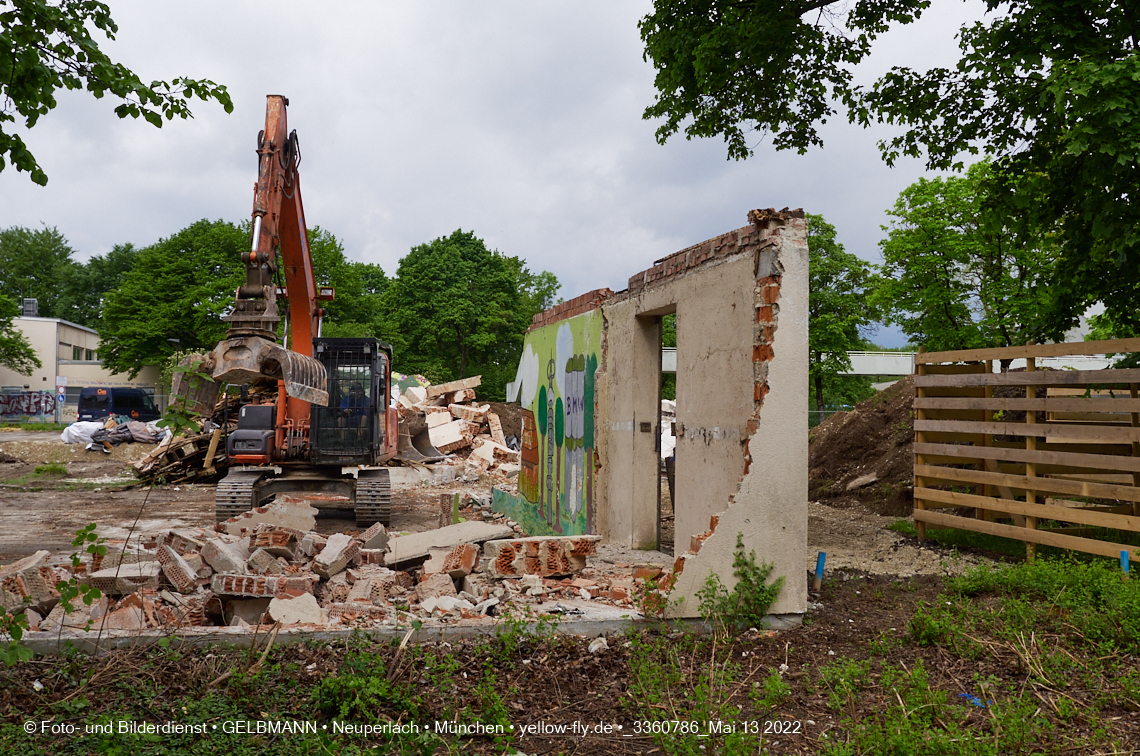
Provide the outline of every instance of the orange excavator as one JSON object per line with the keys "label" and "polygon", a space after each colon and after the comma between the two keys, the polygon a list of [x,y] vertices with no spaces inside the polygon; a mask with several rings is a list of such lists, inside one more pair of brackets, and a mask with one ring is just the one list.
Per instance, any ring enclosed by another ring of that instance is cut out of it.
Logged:
{"label": "orange excavator", "polygon": [[[317,286],[307,236],[298,169],[301,158],[296,131],[288,131],[285,96],[269,95],[265,128],[258,136],[259,173],[254,192],[252,246],[242,256],[247,280],[237,289],[227,337],[210,353],[189,356],[175,377],[172,393],[188,413],[213,414],[219,388],[229,383],[242,385],[267,377],[279,381],[276,404],[246,404],[239,409],[237,428],[227,437],[226,452],[232,462],[227,475],[217,486],[216,517],[220,521],[263,504],[280,494],[317,494],[311,499],[322,508],[353,508],[358,526],[390,522],[390,489],[387,469],[378,466],[398,456],[400,428],[397,410],[390,406],[392,348],[372,338],[321,338],[322,303],[334,300],[334,289]],[[278,343],[282,299],[285,311],[282,343]]]}

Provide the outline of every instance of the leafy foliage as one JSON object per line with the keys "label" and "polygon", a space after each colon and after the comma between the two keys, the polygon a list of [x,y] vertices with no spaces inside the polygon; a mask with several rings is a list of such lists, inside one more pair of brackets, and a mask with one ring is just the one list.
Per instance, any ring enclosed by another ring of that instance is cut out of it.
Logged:
{"label": "leafy foliage", "polygon": [[784,584],[784,576],[780,576],[769,585],[767,581],[775,566],[763,560],[757,565],[755,550],[745,554],[742,533],[738,533],[733,562],[733,573],[738,581],[731,592],[726,589],[715,572],[710,572],[704,587],[697,592],[700,615],[735,630],[744,630],[753,627],[761,627],[768,610],[779,594]]}
{"label": "leafy foliage", "polygon": [[1086,306],[1099,300],[1119,320],[1140,325],[1140,209],[1135,201],[1140,182],[1140,61],[1133,6],[1108,0],[985,0],[986,19],[962,26],[957,35],[962,56],[954,66],[921,71],[895,66],[869,87],[854,86],[849,68],[869,56],[872,41],[894,24],[910,24],[929,7],[929,0],[806,0],[794,3],[724,0],[658,0],[640,25],[646,56],[656,67],[657,98],[644,117],[665,119],[656,136],[662,142],[685,125],[686,137],[724,136],[731,159],[751,156],[746,131],[770,132],[777,150],[822,144],[816,128],[834,113],[831,102],[843,103],[852,122],[866,126],[880,121],[900,126],[903,132],[878,145],[888,165],[902,156],[925,157],[928,169],[963,169],[963,155],[983,152],[994,159],[985,202],[1006,217],[1009,230],[1024,250],[1053,234],[1058,254],[1047,313],[1036,325],[1034,339],[1059,338]]}
{"label": "leafy foliage", "polygon": [[94,255],[85,262],[72,266],[61,283],[58,299],[53,306],[55,316],[92,328],[98,328],[101,323],[103,300],[106,293],[118,288],[124,275],[131,269],[140,251],[128,243],[114,246],[112,250],[104,255]]}
{"label": "leafy foliage", "polygon": [[421,373],[436,382],[482,373],[485,398],[502,399],[506,381],[513,377],[521,351],[523,336],[534,314],[551,304],[559,283],[549,272],[532,274],[523,261],[489,249],[473,232],[459,231],[413,248],[400,262],[395,279],[390,281],[384,296],[384,319],[380,336],[396,346],[397,363],[402,371]]}
{"label": "leafy foliage", "polygon": [[76,266],[72,258],[73,251],[65,237],[55,227],[47,227],[37,230],[15,226],[0,230],[0,268],[4,273],[0,278],[0,296],[6,295],[19,301],[24,298],[36,298],[38,302],[38,312],[40,317],[60,317],[57,306],[61,291],[60,282],[68,279]]}
{"label": "leafy foliage", "polygon": [[884,259],[883,276],[875,296],[889,322],[897,323],[912,341],[935,351],[1023,344],[1040,331],[1042,317],[1051,296],[1051,275],[1057,252],[1056,245],[1047,239],[1032,243],[1010,229],[1005,216],[986,204],[986,186],[991,177],[990,165],[984,162],[973,165],[964,177],[921,179],[903,191],[889,215],[895,219],[881,245]]}
{"label": "leafy foliage", "polygon": [[855,255],[847,252],[836,239],[836,229],[821,216],[809,214],[808,248],[809,252],[809,319],[808,330],[809,370],[817,411],[825,409],[825,384],[839,384],[840,373],[852,369],[847,351],[859,349],[867,343],[864,336],[877,316],[877,310],[869,293],[873,281],[871,266]]}
{"label": "leafy foliage", "polygon": [[[194,96],[204,101],[214,99],[229,113],[234,108],[225,87],[205,79],[175,78],[171,82],[153,81],[148,85],[127,67],[110,59],[91,35],[97,30],[111,41],[118,30],[107,5],[91,0],[0,0],[0,99],[5,103],[0,112],[0,124],[21,122],[29,129],[58,104],[54,94],[61,89],[74,90],[86,88],[98,100],[108,93],[122,101],[114,110],[119,117],[141,117],[156,127],[176,116],[184,119],[193,116],[187,104]],[[0,129],[0,171],[5,167],[4,155],[17,171],[29,172],[34,183],[46,185],[48,178],[23,140],[10,130]]]}
{"label": "leafy foliage", "polygon": [[220,318],[232,304],[234,290],[245,281],[239,254],[248,247],[248,235],[242,228],[227,222],[201,220],[171,236],[141,250],[132,266],[122,277],[120,286],[105,295],[103,319],[98,330],[101,342],[100,356],[107,367],[114,371],[136,375],[144,365],[161,365],[176,350],[196,349],[211,350],[224,336],[226,325]]}
{"label": "leafy foliage", "polygon": [[11,299],[0,294],[0,365],[8,368],[20,374],[30,376],[34,370],[43,366],[25,335],[13,326],[13,320],[20,312],[19,306]]}

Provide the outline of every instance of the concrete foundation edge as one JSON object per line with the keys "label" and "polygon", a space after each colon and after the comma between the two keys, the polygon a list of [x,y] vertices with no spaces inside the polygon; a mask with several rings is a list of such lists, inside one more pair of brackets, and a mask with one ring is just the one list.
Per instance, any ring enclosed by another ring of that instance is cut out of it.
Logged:
{"label": "concrete foundation edge", "polygon": [[[39,655],[55,655],[76,651],[89,654],[114,649],[143,648],[155,645],[162,639],[168,639],[171,645],[199,647],[212,645],[235,648],[247,648],[264,646],[269,630],[255,634],[245,629],[216,628],[206,632],[176,633],[114,631],[106,632],[100,637],[95,633],[26,632],[21,643]],[[495,635],[507,625],[421,627],[418,631],[409,626],[362,629],[347,628],[334,630],[280,629],[274,645],[318,641],[333,643],[346,641],[358,635],[372,639],[400,641],[411,631],[410,642],[421,643],[448,641]],[[639,618],[617,620],[596,620],[562,621],[553,626],[553,633],[593,637],[623,633],[631,629],[646,630],[661,627],[703,634],[711,630],[710,622],[697,618],[663,620]],[[803,620],[801,614],[779,614],[765,616],[763,630],[789,630],[799,626]],[[522,624],[531,635],[540,632],[540,622],[528,622]]]}

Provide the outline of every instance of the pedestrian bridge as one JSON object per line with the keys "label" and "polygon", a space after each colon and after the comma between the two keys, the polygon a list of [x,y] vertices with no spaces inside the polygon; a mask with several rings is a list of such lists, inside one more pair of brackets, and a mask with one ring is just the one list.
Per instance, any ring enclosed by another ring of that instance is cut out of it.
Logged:
{"label": "pedestrian bridge", "polygon": [[[847,353],[853,368],[842,375],[895,376],[908,375],[914,373],[913,352],[889,352],[850,351]],[[1104,356],[1066,356],[1036,358],[1036,367],[1056,369],[1097,370],[1106,368],[1114,361]],[[677,349],[665,347],[662,351],[662,373],[675,373],[677,368]],[[1024,359],[1013,360],[1010,369],[1024,368],[1026,364]],[[994,371],[1000,369],[995,362]]]}

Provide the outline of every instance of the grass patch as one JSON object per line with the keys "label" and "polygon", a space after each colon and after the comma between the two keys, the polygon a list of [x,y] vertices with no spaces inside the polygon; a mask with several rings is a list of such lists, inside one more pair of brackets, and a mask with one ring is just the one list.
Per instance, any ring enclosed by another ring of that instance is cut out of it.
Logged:
{"label": "grass patch", "polygon": [[67,474],[68,470],[66,464],[59,462],[51,462],[34,467],[34,476],[62,476]]}
{"label": "grass patch", "polygon": [[[69,426],[65,423],[34,423],[22,422],[14,423],[10,422],[0,423],[0,428],[9,428],[30,431],[61,431]],[[0,441],[4,437],[0,434]]]}

